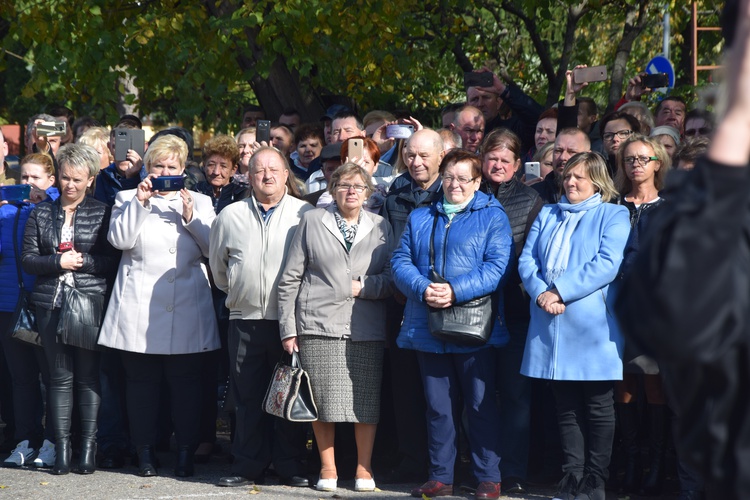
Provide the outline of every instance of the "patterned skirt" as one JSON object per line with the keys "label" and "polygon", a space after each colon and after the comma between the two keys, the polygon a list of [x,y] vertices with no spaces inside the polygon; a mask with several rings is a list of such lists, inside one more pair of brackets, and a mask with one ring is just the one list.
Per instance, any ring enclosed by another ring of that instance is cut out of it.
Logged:
{"label": "patterned skirt", "polygon": [[332,338],[319,336],[301,335],[298,339],[302,367],[307,371],[311,381],[313,396],[319,412],[319,420],[323,422],[347,422],[373,424],[378,423],[380,415],[380,398],[384,348],[384,341],[354,342],[349,339]]}

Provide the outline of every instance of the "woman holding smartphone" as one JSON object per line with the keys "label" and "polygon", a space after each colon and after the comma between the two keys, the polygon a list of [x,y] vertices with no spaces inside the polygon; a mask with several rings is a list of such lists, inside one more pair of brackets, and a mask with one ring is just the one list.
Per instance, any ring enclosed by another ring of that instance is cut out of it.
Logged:
{"label": "woman holding smartphone", "polygon": [[[58,150],[60,197],[52,203],[40,203],[30,215],[25,229],[22,263],[26,273],[37,275],[31,298],[36,307],[36,318],[50,375],[48,394],[49,417],[55,433],[55,461],[51,473],[60,475],[69,473],[71,469],[72,448],[70,436],[74,380],[79,415],[81,420],[81,450],[79,463],[75,471],[82,474],[89,474],[95,471],[97,419],[100,401],[99,370],[99,351],[66,344],[64,338],[58,331],[66,289],[71,288],[84,295],[103,296],[107,290],[107,277],[116,266],[117,254],[107,240],[110,210],[108,206],[85,195],[99,170],[99,156],[91,146],[68,144]],[[91,338],[85,343],[96,346],[96,338]]]}
{"label": "woman holding smartphone", "polygon": [[163,376],[168,384],[178,453],[175,475],[182,477],[194,475],[193,456],[198,441],[200,423],[202,356],[220,346],[210,286],[204,261],[208,254],[209,231],[216,214],[209,196],[179,188],[188,153],[187,144],[177,136],[165,135],[150,144],[144,159],[149,175],[135,189],[117,193],[108,240],[123,252],[110,306],[107,311],[99,343],[120,351],[126,374],[126,394],[131,436],[138,453],[139,476],[157,476],[154,448],[156,442],[161,382]]}

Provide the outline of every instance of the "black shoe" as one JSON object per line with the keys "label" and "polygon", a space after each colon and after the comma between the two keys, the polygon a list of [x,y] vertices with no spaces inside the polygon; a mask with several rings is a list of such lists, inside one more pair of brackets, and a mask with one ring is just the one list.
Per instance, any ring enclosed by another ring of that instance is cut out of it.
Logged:
{"label": "black shoe", "polygon": [[178,448],[177,460],[175,468],[175,476],[180,477],[190,477],[194,475],[194,468],[192,446],[186,445],[180,445]]}
{"label": "black shoe", "polygon": [[95,440],[87,440],[82,442],[78,468],[74,471],[80,474],[92,474],[96,469],[96,457],[97,445]]}
{"label": "black shoe", "polygon": [[148,477],[157,476],[158,474],[156,466],[156,459],[154,453],[154,448],[151,446],[140,446],[137,448],[138,466],[138,475],[142,477]]}
{"label": "black shoe", "polygon": [[511,476],[507,478],[503,478],[502,483],[502,489],[504,494],[515,495],[524,495],[528,493],[527,488],[525,481],[518,477]]}
{"label": "black shoe", "polygon": [[295,475],[290,477],[280,477],[280,484],[287,486],[296,487],[309,487],[309,481],[306,477],[300,476]]}
{"label": "black shoe", "polygon": [[563,478],[560,482],[557,493],[553,498],[553,500],[574,500],[578,491],[579,480],[574,474],[569,472]]}
{"label": "black shoe", "polygon": [[124,467],[124,458],[122,450],[108,448],[108,449],[103,452],[103,455],[99,462],[99,468],[106,469],[118,469]]}
{"label": "black shoe", "polygon": [[72,457],[72,448],[69,439],[58,439],[55,445],[55,463],[51,471],[52,474],[59,475],[67,475],[70,471],[70,465]]}
{"label": "black shoe", "polygon": [[574,500],[605,500],[606,495],[603,480],[593,474],[589,474],[584,477],[579,486],[579,488]]}
{"label": "black shoe", "polygon": [[235,487],[250,486],[256,483],[253,481],[242,476],[226,476],[219,479],[217,486],[228,487]]}

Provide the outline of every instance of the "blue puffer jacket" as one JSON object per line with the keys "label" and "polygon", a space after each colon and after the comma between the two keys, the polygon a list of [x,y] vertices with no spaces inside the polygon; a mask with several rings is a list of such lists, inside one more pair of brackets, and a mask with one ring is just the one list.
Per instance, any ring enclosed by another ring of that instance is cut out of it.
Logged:
{"label": "blue puffer jacket", "polygon": [[[392,255],[392,272],[396,286],[407,298],[403,322],[397,343],[400,347],[433,353],[467,353],[489,346],[501,346],[507,344],[509,335],[503,316],[502,283],[514,261],[513,241],[509,221],[500,203],[493,197],[481,192],[477,192],[465,211],[456,214],[450,224],[440,201],[433,206],[416,209],[411,214],[399,245]],[[499,294],[498,313],[490,340],[485,347],[465,347],[439,340],[431,335],[427,321],[428,308],[423,299],[424,293],[429,285],[429,244],[436,210],[440,218],[437,225],[434,243],[435,255],[435,270],[449,282],[455,292],[457,304],[494,292]]]}
{"label": "blue puffer jacket", "polygon": [[[17,303],[19,291],[16,264],[16,258],[13,246],[13,230],[16,213],[21,210],[18,226],[17,239],[19,257],[22,251],[24,230],[29,215],[36,205],[28,203],[24,203],[19,206],[7,204],[0,207],[0,312],[14,312]],[[35,281],[35,276],[22,272],[25,290],[32,292]],[[57,188],[52,187],[47,190],[48,197],[47,201],[55,201],[59,195]]]}

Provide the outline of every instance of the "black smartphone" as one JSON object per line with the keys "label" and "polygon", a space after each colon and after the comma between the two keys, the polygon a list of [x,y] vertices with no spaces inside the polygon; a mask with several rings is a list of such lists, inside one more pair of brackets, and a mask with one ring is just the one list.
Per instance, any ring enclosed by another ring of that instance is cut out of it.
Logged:
{"label": "black smartphone", "polygon": [[161,176],[152,178],[151,177],[152,191],[178,191],[184,188],[184,176]]}
{"label": "black smartphone", "polygon": [[579,83],[606,81],[607,77],[607,70],[606,66],[593,66],[595,67],[577,68],[573,70],[573,75],[574,83]]}
{"label": "black smartphone", "polygon": [[55,136],[65,136],[67,129],[67,121],[42,121],[36,124],[36,132],[38,136],[54,137]]}
{"label": "black smartphone", "polygon": [[464,82],[465,88],[474,87],[483,87],[487,88],[493,86],[493,74],[490,72],[464,72]]}
{"label": "black smartphone", "polygon": [[23,184],[17,185],[0,186],[0,201],[17,202],[22,202],[30,198],[31,185],[27,184]]}
{"label": "black smartphone", "polygon": [[135,151],[143,158],[145,150],[145,131],[138,129],[115,129],[115,162],[127,161],[127,152],[130,148]]}
{"label": "black smartphone", "polygon": [[669,76],[665,73],[658,73],[654,74],[648,74],[641,77],[641,83],[643,87],[651,89],[667,87],[669,86]]}
{"label": "black smartphone", "polygon": [[271,145],[270,134],[270,128],[271,122],[268,120],[258,120],[256,130],[256,142],[260,143],[265,141],[267,144]]}

